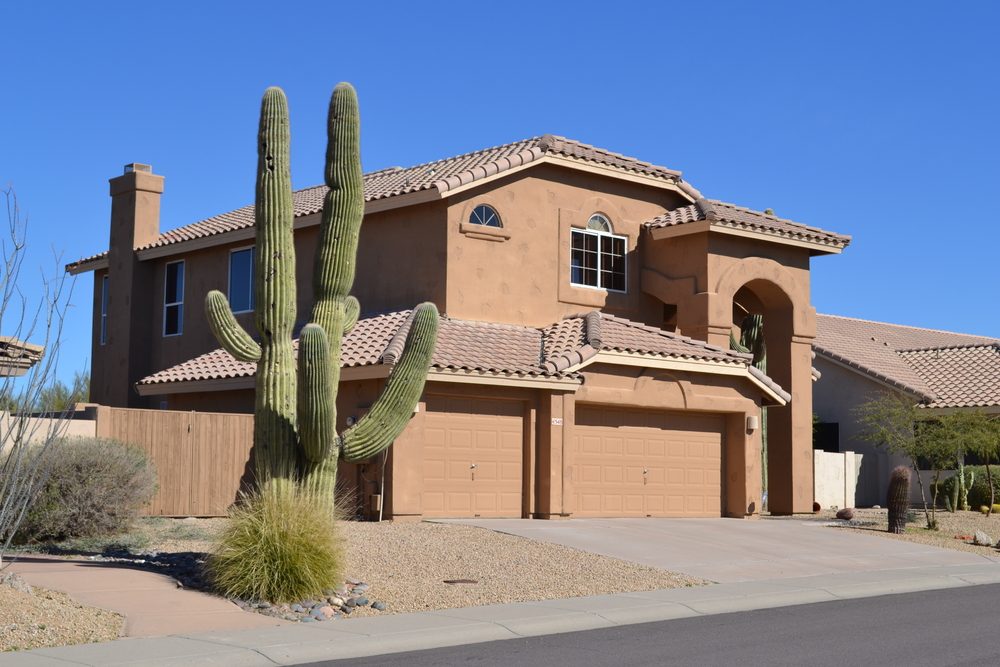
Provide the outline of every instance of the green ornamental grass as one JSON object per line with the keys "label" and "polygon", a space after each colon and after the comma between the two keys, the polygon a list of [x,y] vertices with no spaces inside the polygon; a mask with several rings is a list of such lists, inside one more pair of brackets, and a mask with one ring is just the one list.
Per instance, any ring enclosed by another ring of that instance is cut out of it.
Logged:
{"label": "green ornamental grass", "polygon": [[219,545],[209,560],[209,572],[217,590],[225,596],[249,600],[263,600],[275,603],[287,603],[321,595],[324,590],[334,588],[342,583],[343,551],[336,533],[336,521],[327,503],[293,485],[282,485],[248,496],[230,511],[230,520],[220,539]]}

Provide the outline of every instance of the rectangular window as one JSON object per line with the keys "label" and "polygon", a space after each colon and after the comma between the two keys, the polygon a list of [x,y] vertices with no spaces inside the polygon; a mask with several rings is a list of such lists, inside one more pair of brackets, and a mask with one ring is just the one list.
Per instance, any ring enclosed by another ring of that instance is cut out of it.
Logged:
{"label": "rectangular window", "polygon": [[100,321],[100,345],[105,345],[107,342],[107,333],[108,335],[107,323],[109,296],[109,277],[106,275],[102,277],[101,296]]}
{"label": "rectangular window", "polygon": [[231,251],[230,255],[229,270],[229,301],[232,311],[236,313],[252,311],[255,307],[254,298],[253,280],[255,259],[254,247],[250,247]]}
{"label": "rectangular window", "polygon": [[588,230],[573,229],[571,241],[571,284],[622,292],[626,291],[626,238]]}
{"label": "rectangular window", "polygon": [[164,320],[163,332],[165,336],[180,335],[183,330],[183,304],[184,282],[184,261],[167,263],[165,273]]}

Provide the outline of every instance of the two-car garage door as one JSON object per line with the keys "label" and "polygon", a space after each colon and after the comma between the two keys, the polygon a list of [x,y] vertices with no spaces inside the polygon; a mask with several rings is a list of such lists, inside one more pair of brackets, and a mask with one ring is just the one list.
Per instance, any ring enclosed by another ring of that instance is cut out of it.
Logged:
{"label": "two-car garage door", "polygon": [[[722,475],[722,436],[724,425],[722,417],[583,405],[578,405],[567,453],[567,488],[574,502],[572,517],[718,517],[721,513]],[[424,418],[422,513],[428,517],[522,517],[523,507],[524,402],[477,398],[428,396]]]}
{"label": "two-car garage door", "polygon": [[721,513],[721,467],[723,420],[717,416],[699,416],[657,411],[646,411],[578,405],[574,430],[573,492],[576,502],[575,517],[719,517]]}

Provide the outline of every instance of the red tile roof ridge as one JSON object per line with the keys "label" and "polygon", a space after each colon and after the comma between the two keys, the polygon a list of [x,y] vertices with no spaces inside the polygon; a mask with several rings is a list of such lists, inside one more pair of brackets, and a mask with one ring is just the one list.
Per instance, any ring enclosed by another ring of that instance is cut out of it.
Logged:
{"label": "red tile roof ridge", "polygon": [[399,358],[403,351],[409,330],[416,312],[415,310],[409,310],[405,319],[390,339],[379,358],[379,363],[391,365],[394,365]]}
{"label": "red tile roof ridge", "polygon": [[649,325],[606,313],[600,312],[600,317],[607,320],[617,322],[630,327],[651,332],[676,341],[690,344],[711,351],[739,358],[752,360],[753,355],[748,353],[744,353],[718,346],[674,332],[667,331],[654,326]]}
{"label": "red tile roof ridge", "polygon": [[947,345],[943,346],[937,346],[901,349],[893,350],[900,355],[915,353],[938,352],[953,350],[964,350],[980,348],[996,348],[1000,351],[1000,339],[993,342],[987,342]]}
{"label": "red tile roof ridge", "polygon": [[974,338],[988,339],[1000,341],[1000,338],[995,338],[991,336],[981,336],[977,334],[971,334],[947,330],[899,324],[854,317],[837,315],[826,313],[817,313],[817,317],[824,318],[832,318],[849,321],[880,325],[894,328],[945,334]]}

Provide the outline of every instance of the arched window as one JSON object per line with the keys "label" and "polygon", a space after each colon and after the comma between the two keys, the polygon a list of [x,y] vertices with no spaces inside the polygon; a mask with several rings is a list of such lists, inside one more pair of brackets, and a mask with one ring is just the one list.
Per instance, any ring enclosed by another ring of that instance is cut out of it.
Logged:
{"label": "arched window", "polygon": [[588,229],[600,232],[612,233],[613,231],[610,221],[603,214],[595,213],[590,218],[588,221]]}
{"label": "arched window", "polygon": [[573,229],[571,241],[571,281],[573,285],[623,292],[627,289],[626,273],[627,255],[626,257],[627,243],[626,237],[612,234],[613,228],[609,219],[604,214],[596,213],[589,218],[586,229]]}
{"label": "arched window", "polygon": [[470,216],[469,223],[472,224],[498,228],[503,226],[500,218],[497,212],[491,206],[483,204],[475,207]]}

